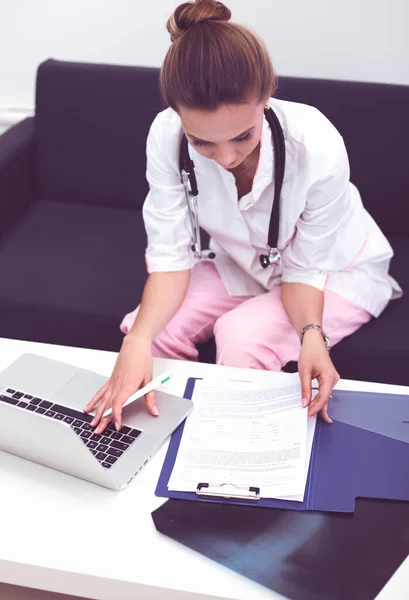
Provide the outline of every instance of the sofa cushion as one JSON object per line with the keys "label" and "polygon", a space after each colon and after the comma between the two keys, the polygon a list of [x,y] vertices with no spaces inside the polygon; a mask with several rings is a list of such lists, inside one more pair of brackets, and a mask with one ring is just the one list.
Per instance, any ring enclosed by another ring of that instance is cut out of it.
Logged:
{"label": "sofa cushion", "polygon": [[139,301],[146,274],[144,255],[146,240],[140,212],[135,210],[85,206],[50,202],[37,202],[19,225],[0,245],[0,320],[2,336],[60,344],[112,350],[118,350],[123,336],[118,329],[124,314],[134,308]]}
{"label": "sofa cushion", "polygon": [[[409,292],[402,298],[391,302],[379,318],[371,321],[356,333],[334,347],[332,354],[333,360],[343,378],[355,379],[403,385],[409,385],[409,370],[408,366],[409,352]],[[395,252],[391,267],[391,273],[405,290],[409,291],[409,270],[408,266],[409,248],[409,239],[393,236],[390,240]]]}
{"label": "sofa cushion", "polygon": [[158,69],[150,68],[63,62],[49,59],[39,67],[37,78],[36,101],[36,122],[38,198],[44,201],[90,204],[132,208],[141,207],[148,189],[145,176],[146,166],[146,139],[151,124],[155,116],[163,107],[158,84]]}

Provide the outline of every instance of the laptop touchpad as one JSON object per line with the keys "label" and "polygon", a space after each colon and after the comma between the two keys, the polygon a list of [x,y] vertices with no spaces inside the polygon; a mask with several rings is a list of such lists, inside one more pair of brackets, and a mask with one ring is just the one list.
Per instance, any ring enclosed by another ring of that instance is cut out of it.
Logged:
{"label": "laptop touchpad", "polygon": [[76,373],[55,395],[60,399],[71,406],[82,408],[87,404],[107,380],[107,378],[96,374]]}

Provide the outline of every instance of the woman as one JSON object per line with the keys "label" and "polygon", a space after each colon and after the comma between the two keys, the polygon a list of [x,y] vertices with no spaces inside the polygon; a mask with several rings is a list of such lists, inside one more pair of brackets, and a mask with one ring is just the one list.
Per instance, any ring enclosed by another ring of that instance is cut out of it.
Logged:
{"label": "woman", "polygon": [[[374,316],[378,316],[399,289],[388,273],[392,250],[379,228],[363,207],[358,190],[349,181],[349,164],[342,137],[327,119],[313,107],[271,99],[278,83],[265,46],[248,29],[228,22],[232,13],[219,1],[199,0],[180,5],[166,24],[173,43],[162,66],[160,79],[162,94],[170,108],[159,114],[153,123],[147,141],[147,177],[151,188],[142,211],[148,238],[146,256],[149,275],[139,309],[125,316],[120,328],[126,334],[112,376],[84,410],[90,411],[99,403],[93,423],[100,433],[109,421],[100,417],[112,404],[115,427],[120,428],[122,403],[137,389],[150,381],[152,374],[152,355],[195,360],[198,354],[195,346],[215,334],[218,364],[278,371],[290,360],[298,360],[303,402],[311,416],[319,411],[326,422],[331,422],[326,408],[332,390],[339,377],[329,355],[327,335],[333,345],[357,330]],[[276,113],[284,133],[286,161],[281,197],[279,244],[282,263],[263,269],[258,258],[265,250],[274,193],[274,154],[271,130],[263,114],[266,103]],[[188,210],[179,170],[179,152],[183,131],[187,138],[200,192],[200,226],[210,234],[215,257],[195,264]],[[151,415],[158,415],[153,392],[146,399]],[[312,402],[311,379],[317,377],[320,391]]]}

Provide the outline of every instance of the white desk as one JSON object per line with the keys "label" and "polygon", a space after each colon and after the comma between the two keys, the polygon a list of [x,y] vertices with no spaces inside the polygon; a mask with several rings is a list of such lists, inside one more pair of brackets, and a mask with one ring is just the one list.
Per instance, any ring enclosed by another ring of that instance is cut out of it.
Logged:
{"label": "white desk", "polygon": [[[158,533],[154,527],[150,513],[164,502],[153,495],[166,450],[166,445],[124,492],[115,493],[0,451],[0,505],[1,509],[0,560],[0,581],[100,600],[125,600],[138,598],[146,600],[272,600],[282,597],[238,575]],[[28,351],[90,369],[107,376],[111,374],[117,356],[113,353],[0,339],[0,371]],[[174,374],[172,381],[167,384],[168,391],[182,395],[187,377],[220,375],[223,370],[229,377],[237,373],[237,369],[164,360],[156,360],[155,374],[171,367]],[[377,598],[381,600],[401,600],[409,598],[409,560],[408,558]],[[409,388],[366,383],[341,381],[339,388],[409,393]],[[267,382],[286,375],[251,371],[252,377]]]}

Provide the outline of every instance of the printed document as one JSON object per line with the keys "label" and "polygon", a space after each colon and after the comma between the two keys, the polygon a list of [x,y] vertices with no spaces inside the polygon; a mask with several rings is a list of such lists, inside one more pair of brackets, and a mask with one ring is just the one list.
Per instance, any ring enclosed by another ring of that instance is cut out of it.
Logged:
{"label": "printed document", "polygon": [[196,408],[187,419],[174,468],[168,486],[169,490],[186,491],[196,491],[199,483],[207,483],[212,486],[223,485],[232,485],[243,490],[250,487],[258,487],[262,498],[284,498],[296,501],[303,501],[315,424],[315,420],[310,420],[307,437],[307,409],[302,408],[300,382],[269,389],[255,389],[250,383],[230,382],[210,382],[196,381],[193,399]]}

